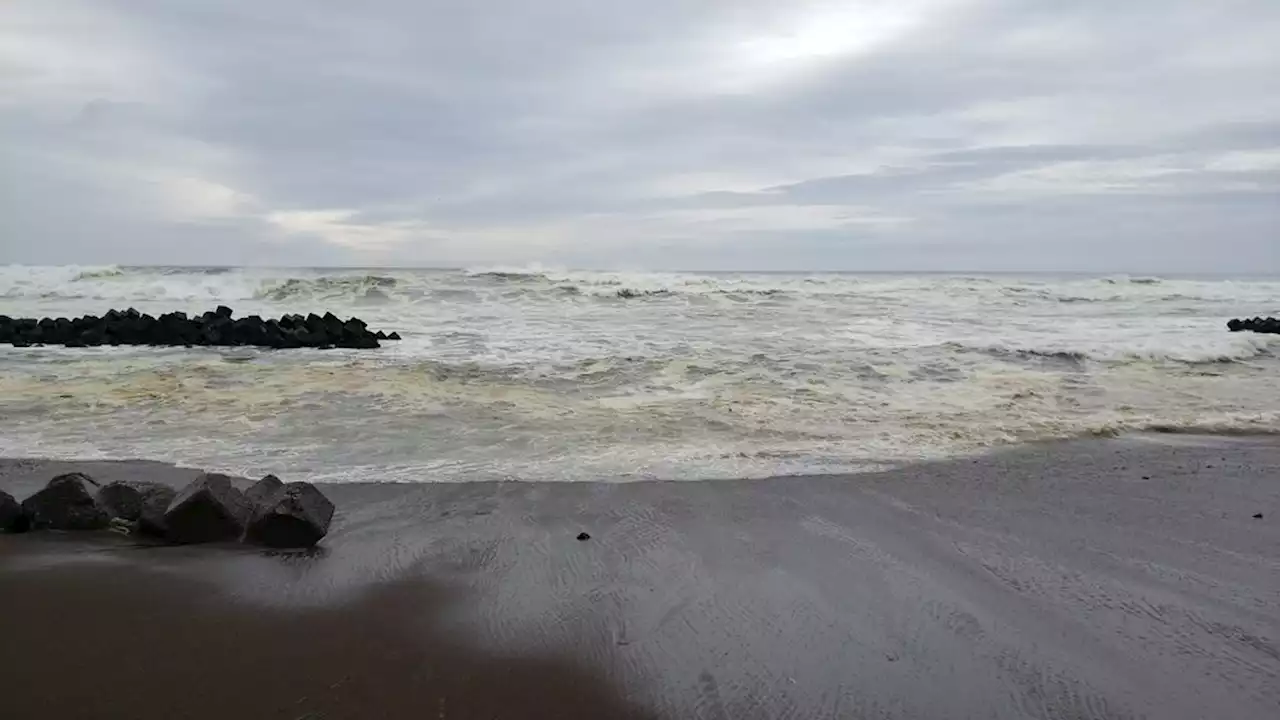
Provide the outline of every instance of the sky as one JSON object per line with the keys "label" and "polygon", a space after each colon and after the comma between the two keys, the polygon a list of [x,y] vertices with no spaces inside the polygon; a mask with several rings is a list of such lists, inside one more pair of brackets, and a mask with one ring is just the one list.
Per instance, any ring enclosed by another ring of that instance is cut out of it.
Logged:
{"label": "sky", "polygon": [[634,269],[1280,272],[1280,3],[1275,0],[611,0],[2,0],[0,18],[0,263],[490,267],[551,266]]}

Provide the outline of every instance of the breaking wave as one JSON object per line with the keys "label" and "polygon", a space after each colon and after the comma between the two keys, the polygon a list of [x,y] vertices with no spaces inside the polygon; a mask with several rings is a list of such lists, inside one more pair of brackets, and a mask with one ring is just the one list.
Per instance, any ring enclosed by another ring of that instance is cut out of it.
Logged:
{"label": "breaking wave", "polygon": [[398,287],[396,278],[383,275],[341,275],[306,278],[293,277],[265,282],[255,294],[256,298],[282,302],[297,299],[311,299],[320,300],[345,299],[384,300]]}
{"label": "breaking wave", "polygon": [[1123,284],[1148,285],[1154,285],[1162,283],[1164,279],[1157,277],[1152,277],[1119,275],[1101,278],[1103,282],[1109,284]]}
{"label": "breaking wave", "polygon": [[73,282],[100,278],[119,277],[125,274],[120,267],[112,265],[99,268],[93,268],[82,270],[76,274],[72,280]]}
{"label": "breaking wave", "polygon": [[1158,417],[1143,417],[1108,420],[1093,425],[1086,430],[1086,435],[1105,437],[1115,437],[1130,433],[1140,433],[1145,432],[1167,434],[1239,436],[1260,435],[1280,435],[1280,412],[1268,412],[1246,413],[1237,412],[1197,416],[1193,418],[1170,419]]}
{"label": "breaking wave", "polygon": [[1071,347],[994,345],[952,343],[954,349],[977,352],[1001,359],[1048,361],[1078,365],[1088,362],[1115,364],[1147,363],[1151,364],[1168,363],[1188,365],[1211,365],[1237,363],[1274,355],[1273,346],[1280,345],[1280,341],[1259,335],[1223,335],[1217,338],[1205,339],[1170,338],[1164,341],[1139,340],[1123,344],[1110,343],[1076,348]]}

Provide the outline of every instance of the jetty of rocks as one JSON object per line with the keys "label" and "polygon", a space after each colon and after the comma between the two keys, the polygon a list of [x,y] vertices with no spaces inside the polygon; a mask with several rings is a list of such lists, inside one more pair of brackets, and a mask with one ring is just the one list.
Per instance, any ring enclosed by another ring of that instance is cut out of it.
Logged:
{"label": "jetty of rocks", "polygon": [[52,478],[45,487],[21,502],[0,490],[0,532],[18,533],[43,530],[62,531],[112,531],[163,543],[188,544],[215,542],[240,542],[274,548],[312,548],[327,534],[334,512],[333,504],[317,487],[305,482],[284,483],[270,474],[244,491],[236,487],[229,476],[206,472],[181,489],[154,482],[114,482],[103,486],[84,473],[69,473]]}
{"label": "jetty of rocks", "polygon": [[309,315],[289,314],[276,319],[264,319],[256,314],[236,319],[231,308],[221,306],[193,318],[182,312],[171,312],[155,317],[132,308],[125,310],[111,310],[101,317],[92,315],[74,318],[16,318],[0,315],[0,342],[19,347],[48,344],[82,347],[109,345],[188,346],[255,346],[279,349],[298,348],[379,348],[381,340],[400,340],[398,333],[369,330],[365,321],[354,317],[344,320],[330,313]]}
{"label": "jetty of rocks", "polygon": [[1272,317],[1263,318],[1259,317],[1245,319],[1232,319],[1227,324],[1228,329],[1233,332],[1248,331],[1257,333],[1274,334],[1280,334],[1280,319]]}

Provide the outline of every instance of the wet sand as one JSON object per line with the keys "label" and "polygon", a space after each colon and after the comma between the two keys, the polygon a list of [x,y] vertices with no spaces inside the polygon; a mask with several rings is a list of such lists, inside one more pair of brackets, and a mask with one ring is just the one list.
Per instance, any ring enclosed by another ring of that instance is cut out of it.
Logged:
{"label": "wet sand", "polygon": [[[0,537],[0,714],[6,718],[892,718],[1280,718],[1280,443],[1273,439],[1171,437],[1084,441],[1028,446],[979,458],[866,475],[677,483],[340,485],[326,488],[340,510],[322,553],[276,554],[234,547],[139,547],[118,536],[39,534]],[[0,460],[0,487],[22,498],[56,473],[79,468],[103,480],[129,477],[183,483],[193,472],[154,463],[66,463]]]}

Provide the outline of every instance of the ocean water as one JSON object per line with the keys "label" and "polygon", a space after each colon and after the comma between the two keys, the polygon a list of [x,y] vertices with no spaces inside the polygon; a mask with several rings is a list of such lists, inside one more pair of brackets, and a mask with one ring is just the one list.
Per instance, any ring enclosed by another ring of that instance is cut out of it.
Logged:
{"label": "ocean water", "polygon": [[68,316],[133,306],[142,312],[203,311],[225,303],[241,314],[333,311],[405,337],[378,350],[305,350],[0,347],[0,454],[59,457],[147,458],[253,475],[269,472],[318,481],[608,480],[725,478],[864,470],[973,453],[1009,443],[1144,430],[1280,433],[1280,337],[1226,332],[1229,317],[1280,314],[1280,278],[1226,279],[1147,277],[609,273],[528,268],[448,270],[0,267],[0,313],[12,316]]}

